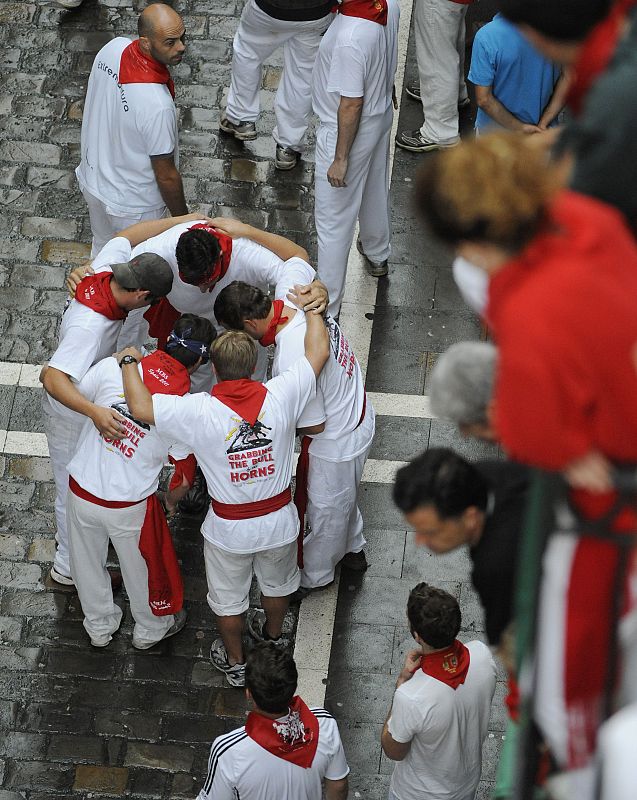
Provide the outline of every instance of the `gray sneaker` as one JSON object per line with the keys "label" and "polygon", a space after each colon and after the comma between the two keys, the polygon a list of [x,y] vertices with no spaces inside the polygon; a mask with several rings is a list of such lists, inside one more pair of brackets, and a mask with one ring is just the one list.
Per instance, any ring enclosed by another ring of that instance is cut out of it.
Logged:
{"label": "gray sneaker", "polygon": [[368,274],[373,277],[382,277],[388,275],[388,264],[387,260],[380,262],[373,262],[364,252],[360,240],[357,240],[356,245],[358,252],[363,256],[365,268]]}
{"label": "gray sneaker", "polygon": [[275,163],[275,167],[279,170],[291,170],[297,165],[300,155],[299,153],[291,148],[276,144]]}
{"label": "gray sneaker", "polygon": [[226,679],[230,686],[240,688],[245,686],[245,663],[241,664],[229,665],[227,653],[223,640],[219,637],[212,644],[210,652],[210,659],[213,666],[217,669],[225,674]]}
{"label": "gray sneaker", "polygon": [[133,638],[132,643],[133,647],[140,650],[146,650],[158,644],[162,641],[173,636],[181,631],[184,627],[186,623],[187,617],[186,611],[182,609],[174,615],[174,622],[161,639],[150,642],[146,640],[142,640]]}
{"label": "gray sneaker", "polygon": [[290,639],[283,634],[278,639],[273,639],[264,634],[266,621],[266,616],[264,610],[251,608],[247,611],[246,627],[251,638],[257,642],[261,642],[265,641],[270,642],[280,649],[286,649],[290,647]]}
{"label": "gray sneaker", "polygon": [[219,126],[222,131],[233,136],[237,139],[242,141],[253,140],[257,138],[256,126],[255,122],[246,122],[232,123],[225,117],[223,117],[220,122]]}

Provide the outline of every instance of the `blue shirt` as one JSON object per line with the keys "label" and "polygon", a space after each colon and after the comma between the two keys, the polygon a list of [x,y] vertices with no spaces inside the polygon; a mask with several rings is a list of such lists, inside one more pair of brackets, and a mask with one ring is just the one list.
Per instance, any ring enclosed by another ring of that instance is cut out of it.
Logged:
{"label": "blue shirt", "polygon": [[[515,26],[498,13],[491,22],[482,27],[475,36],[468,80],[479,86],[490,86],[495,97],[507,110],[524,123],[537,124],[553,92],[555,84],[560,76],[560,67],[546,59],[536,51]],[[478,109],[475,126],[479,130],[489,127],[500,127],[483,109]]]}

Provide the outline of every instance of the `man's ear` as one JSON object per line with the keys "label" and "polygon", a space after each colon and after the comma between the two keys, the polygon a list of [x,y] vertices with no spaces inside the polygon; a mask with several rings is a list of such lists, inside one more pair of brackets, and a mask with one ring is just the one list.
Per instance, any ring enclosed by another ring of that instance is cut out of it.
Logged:
{"label": "man's ear", "polygon": [[250,333],[256,333],[258,325],[256,320],[249,319],[245,319],[243,323],[243,330]]}
{"label": "man's ear", "polygon": [[139,37],[139,46],[141,51],[147,56],[151,56],[151,47],[150,42],[148,38],[144,36],[145,37]]}
{"label": "man's ear", "polygon": [[141,302],[141,301],[150,302],[150,298],[151,294],[149,290],[136,289],[138,290],[134,290],[136,301]]}

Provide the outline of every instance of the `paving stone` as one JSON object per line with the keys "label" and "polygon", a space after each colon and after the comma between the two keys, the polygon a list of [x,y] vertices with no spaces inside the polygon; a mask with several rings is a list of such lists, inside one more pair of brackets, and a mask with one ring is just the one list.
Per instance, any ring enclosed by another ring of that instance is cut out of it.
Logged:
{"label": "paving stone", "polygon": [[111,709],[95,713],[94,727],[97,734],[121,736],[131,739],[141,739],[151,741],[159,740],[161,733],[161,719],[159,715],[148,713],[138,713]]}
{"label": "paving stone", "polygon": [[345,673],[369,673],[390,675],[394,636],[394,626],[381,624],[376,621],[369,624],[359,623],[343,623],[338,626],[338,630],[334,632],[333,639],[330,666],[332,670]]}
{"label": "paving stone", "polygon": [[4,732],[13,727],[19,710],[19,703],[4,699],[0,699],[0,724]]}
{"label": "paving stone", "polygon": [[65,263],[73,265],[80,265],[90,259],[90,244],[77,242],[65,242],[61,241],[45,240],[42,244],[42,256],[43,260],[53,263]]}
{"label": "paving stone", "polygon": [[176,715],[167,715],[162,718],[162,739],[169,741],[182,742],[199,742],[210,743],[218,736],[225,732],[225,726],[223,721],[211,715],[186,716]]}
{"label": "paving stone", "polygon": [[[22,623],[20,619],[4,616],[0,616],[0,643],[11,642],[16,642],[20,640],[22,632]],[[0,713],[0,722],[2,721],[2,717]]]}
{"label": "paving stone", "polygon": [[0,481],[0,505],[13,506],[14,509],[21,510],[28,508],[35,492],[35,484],[29,483],[18,483],[14,481],[3,481]]}
{"label": "paving stone", "polygon": [[75,779],[72,787],[74,791],[81,791],[104,792],[110,794],[120,795],[124,792],[128,780],[129,770],[125,768],[108,766],[110,767],[87,765],[77,765],[75,772]]}
{"label": "paving stone", "polygon": [[12,534],[0,533],[0,559],[19,559],[24,557],[27,545],[27,543],[22,537]]}
{"label": "paving stone", "polygon": [[0,290],[0,305],[5,308],[9,307],[19,310],[25,310],[29,308],[33,305],[35,294],[32,289],[25,287],[2,287]]}
{"label": "paving stone", "polygon": [[40,734],[11,731],[7,731],[0,740],[0,753],[5,757],[17,759],[31,758],[32,759],[43,757],[46,749],[46,737]]}
{"label": "paving stone", "polygon": [[65,239],[73,239],[77,233],[77,223],[73,220],[36,217],[27,217],[23,219],[22,230],[22,234],[26,236],[35,237],[49,237],[53,236]]}
{"label": "paving stone", "polygon": [[[381,745],[380,740],[383,727],[382,723],[356,722],[343,721],[339,722],[339,730],[343,744],[348,764],[351,770],[351,776],[377,773],[379,768],[381,752]],[[350,796],[353,788],[350,786]],[[367,794],[362,796],[367,798]]]}
{"label": "paving stone", "polygon": [[126,668],[126,675],[134,679],[150,681],[158,681],[162,683],[184,683],[192,667],[191,663],[188,659],[169,657],[164,654],[156,657],[132,657]]}
{"label": "paving stone", "polygon": [[[369,722],[382,724],[388,711],[395,687],[395,680],[386,675],[372,674],[359,674],[353,684],[346,673],[331,675],[328,683],[329,699],[326,704],[331,713],[336,713],[340,719],[358,723]],[[337,706],[337,702],[343,705]]]}
{"label": "paving stone", "polygon": [[[363,532],[367,542],[365,550],[369,566],[366,575],[370,577],[395,577],[400,578],[403,568],[406,535],[404,531],[397,531],[377,530],[365,527]],[[349,573],[343,572],[343,579],[346,580]]]}
{"label": "paving stone", "polygon": [[73,779],[73,767],[62,767],[58,764],[49,764],[45,762],[31,761],[8,761],[4,784],[5,788],[21,788],[32,787],[59,790],[70,789]]}
{"label": "paving stone", "polygon": [[50,167],[30,166],[27,170],[26,182],[34,187],[51,186],[56,188],[67,189],[74,187],[76,184],[76,179],[73,171]]}
{"label": "paving stone", "polygon": [[46,75],[34,75],[26,73],[16,72],[9,73],[5,76],[3,88],[6,92],[21,93],[37,93],[41,91],[44,85],[46,79]]}
{"label": "paving stone", "polygon": [[32,703],[22,710],[15,726],[19,729],[56,733],[54,732],[84,734],[88,733],[91,727],[91,717],[84,711],[79,711],[72,708],[67,709],[58,707],[59,699],[54,696],[55,703]]}
{"label": "paving stone", "polygon": [[191,748],[182,746],[161,744],[153,744],[138,742],[131,742],[128,747],[125,762],[125,766],[138,766],[178,772],[188,772],[193,764],[194,752]]}
{"label": "paving stone", "polygon": [[166,785],[169,780],[169,775],[156,769],[142,769],[133,767],[128,770],[129,776],[127,790],[133,797],[146,796],[154,798],[159,797],[163,797]]}
{"label": "paving stone", "polygon": [[49,458],[41,457],[25,457],[13,456],[8,461],[9,469],[8,474],[12,477],[24,478],[35,481],[43,482],[48,482],[53,480],[53,474]]}
{"label": "paving stone", "polygon": [[50,737],[50,741],[47,752],[47,758],[54,761],[93,762],[99,762],[102,758],[102,752],[103,742],[101,738],[86,736],[77,736],[61,735],[55,734]]}
{"label": "paving stone", "polygon": [[107,680],[113,676],[115,664],[115,658],[111,653],[98,652],[65,650],[49,651],[46,667],[47,672],[64,675],[68,674],[89,676],[94,679],[101,680]]}
{"label": "paving stone", "polygon": [[[23,175],[24,169],[22,165],[12,165],[14,166],[3,165],[0,169],[0,184],[11,186],[21,182],[21,176]],[[0,98],[0,113],[8,113],[8,109],[3,111],[2,105],[2,101]]]}
{"label": "paving stone", "polygon": [[14,116],[10,118],[0,119],[0,132],[7,138],[26,140],[30,141],[39,140],[44,134],[46,127],[46,123],[41,121],[31,119],[24,117]]}
{"label": "paving stone", "polygon": [[59,288],[63,288],[66,275],[66,271],[64,267],[58,267],[38,265],[22,265],[18,264],[13,269],[11,276],[11,281],[14,285],[21,286],[28,286],[36,288],[44,288],[48,287]]}
{"label": "paving stone", "polygon": [[35,564],[21,563],[10,561],[0,561],[0,585],[7,589],[29,589],[32,591],[40,591],[43,589],[42,578],[42,571],[41,567]]}
{"label": "paving stone", "polygon": [[180,773],[174,776],[171,789],[171,797],[178,798],[184,798],[188,800],[197,795],[198,789],[203,783],[205,775],[197,776]]}
{"label": "paving stone", "polygon": [[[20,212],[34,213],[39,202],[40,198],[40,193],[36,191],[18,189],[0,190],[0,204],[4,209],[5,213],[22,213]],[[13,238],[13,247],[12,256],[26,259],[31,257],[31,253],[37,254],[38,248],[36,244],[35,248],[21,248],[20,243],[25,240],[18,240]]]}
{"label": "paving stone", "polygon": [[376,432],[369,458],[408,461],[426,449],[429,441],[430,420],[405,417],[385,416],[378,415],[376,419]]}
{"label": "paving stone", "polygon": [[211,108],[216,107],[218,102],[219,86],[213,84],[205,86],[177,84],[175,102],[180,107],[195,106],[203,108]]}
{"label": "paving stone", "polygon": [[233,159],[229,176],[233,180],[242,181],[252,183],[259,183],[267,181],[269,173],[271,169],[271,164],[264,162],[259,162],[248,159]]}

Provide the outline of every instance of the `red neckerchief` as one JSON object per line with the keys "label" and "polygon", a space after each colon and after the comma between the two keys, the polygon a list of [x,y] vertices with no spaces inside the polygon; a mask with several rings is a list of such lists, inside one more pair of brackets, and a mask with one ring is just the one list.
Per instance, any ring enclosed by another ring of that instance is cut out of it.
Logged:
{"label": "red neckerchief", "polygon": [[88,275],[82,279],[76,290],[75,298],[78,302],[112,321],[126,319],[127,312],[119,307],[115,300],[110,286],[110,282],[113,275],[109,272],[104,272],[93,275]]}
{"label": "red neckerchief", "polygon": [[465,682],[470,662],[470,652],[460,640],[455,640],[450,648],[431,654],[423,655],[421,662],[421,668],[424,673],[448,685],[455,690],[460,685]]}
{"label": "red neckerchief", "polygon": [[156,304],[150,306],[142,316],[149,322],[149,335],[157,340],[158,349],[165,350],[169,334],[173,329],[175,324],[181,315],[171,304],[166,297],[162,297]]}
{"label": "red neckerchief", "polygon": [[356,17],[378,23],[383,26],[387,25],[388,9],[387,0],[350,0],[349,2],[339,4],[332,10],[342,15]]}
{"label": "red neckerchief", "polygon": [[317,750],[319,733],[319,723],[317,718],[299,696],[294,696],[288,715],[281,720],[273,720],[253,711],[248,716],[245,727],[247,735],[263,748],[275,756],[306,769],[311,767]]}
{"label": "red neckerchief", "polygon": [[143,381],[151,394],[163,394],[183,396],[190,390],[190,376],[186,368],[179,362],[167,353],[159,349],[141,360]]}
{"label": "red neckerchief", "polygon": [[[225,276],[229,266],[232,252],[232,238],[219,230],[205,223],[197,223],[187,230],[203,230],[216,238],[219,244],[221,252],[219,260],[212,266],[207,274],[201,276],[197,285],[213,280],[217,281]],[[180,280],[187,282],[181,273],[179,273]]]}
{"label": "red neckerchief", "polygon": [[637,0],[617,0],[607,17],[595,26],[583,43],[574,68],[574,79],[567,96],[567,104],[577,117],[582,111],[584,102],[593,85],[602,72],[606,70],[615,51],[623,31],[624,22],[631,8],[637,4]]}
{"label": "red neckerchief", "polygon": [[147,497],[147,508],[139,539],[139,550],[147,565],[148,577],[149,606],[154,616],[164,616],[177,613],[183,606],[183,583],[179,564],[163,508],[156,494]]}
{"label": "red neckerchief", "polygon": [[264,347],[274,344],[278,326],[288,321],[289,317],[282,317],[284,302],[283,300],[275,300],[272,302],[273,316],[263,336],[258,342]]}
{"label": "red neckerchief", "polygon": [[166,85],[174,100],[175,94],[174,82],[167,67],[154,59],[145,55],[140,48],[139,38],[125,48],[120,59],[118,78],[120,84],[141,83],[154,83]]}
{"label": "red neckerchief", "polygon": [[236,413],[252,427],[256,423],[267,394],[267,390],[264,384],[248,379],[222,381],[214,386],[210,394]]}

